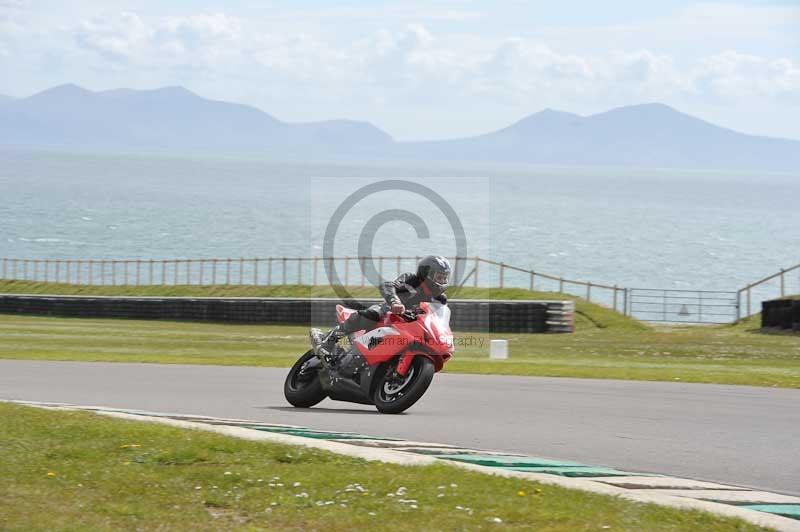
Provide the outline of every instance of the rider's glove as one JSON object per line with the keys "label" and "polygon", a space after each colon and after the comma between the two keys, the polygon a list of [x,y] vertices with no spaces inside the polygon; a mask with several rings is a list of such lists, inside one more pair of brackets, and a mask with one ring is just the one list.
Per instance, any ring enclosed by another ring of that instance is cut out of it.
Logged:
{"label": "rider's glove", "polygon": [[400,315],[404,313],[405,311],[405,307],[403,304],[399,303],[395,303],[391,305],[391,312],[396,315]]}

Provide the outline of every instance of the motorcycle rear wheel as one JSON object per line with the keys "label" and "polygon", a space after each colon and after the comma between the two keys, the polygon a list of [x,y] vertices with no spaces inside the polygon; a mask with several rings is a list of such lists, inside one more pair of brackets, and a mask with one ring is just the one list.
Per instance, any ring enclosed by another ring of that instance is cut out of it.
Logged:
{"label": "motorcycle rear wheel", "polygon": [[308,374],[304,375],[301,371],[306,363],[310,360],[315,357],[313,350],[309,350],[294,364],[286,378],[284,386],[284,393],[285,397],[289,403],[296,407],[303,408],[308,408],[317,404],[325,398],[326,394],[322,387],[319,376],[318,371],[314,370]]}
{"label": "motorcycle rear wheel", "polygon": [[435,372],[434,364],[430,359],[424,356],[415,356],[407,374],[404,378],[395,374],[396,363],[388,368],[376,385],[373,397],[373,403],[380,412],[390,414],[399,414],[412,406],[424,395],[431,383]]}

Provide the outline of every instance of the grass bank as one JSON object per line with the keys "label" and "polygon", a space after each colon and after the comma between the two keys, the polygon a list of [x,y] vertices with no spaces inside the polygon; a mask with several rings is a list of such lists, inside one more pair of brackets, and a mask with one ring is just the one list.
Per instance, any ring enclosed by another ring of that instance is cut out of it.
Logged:
{"label": "grass bank", "polygon": [[406,530],[520,529],[552,530],[745,531],[762,530],[738,520],[644,504],[519,480],[488,476],[444,466],[410,467],[373,463],[314,450],[274,444],[239,440],[214,434],[138,422],[115,420],[84,412],[56,412],[0,403],[0,530],[218,530],[222,529],[319,530],[362,530],[401,526]]}

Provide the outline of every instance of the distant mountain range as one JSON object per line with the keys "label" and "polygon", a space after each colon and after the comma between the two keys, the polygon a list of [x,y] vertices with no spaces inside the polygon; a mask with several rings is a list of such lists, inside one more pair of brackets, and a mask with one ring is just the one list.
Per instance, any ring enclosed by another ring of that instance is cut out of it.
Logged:
{"label": "distant mountain range", "polygon": [[315,160],[425,161],[517,163],[575,166],[615,166],[778,171],[800,171],[800,141],[747,135],[719,127],[658,103],[623,107],[586,117],[554,110],[543,110],[501,130],[474,137],[424,142],[396,142],[390,135],[368,122],[337,120],[303,123],[287,123],[251,106],[205,99],[179,86],[151,90],[121,89],[95,92],[73,85],[61,85],[23,99],[0,96],[0,146],[105,152],[134,151],[231,155],[242,154],[292,159]]}

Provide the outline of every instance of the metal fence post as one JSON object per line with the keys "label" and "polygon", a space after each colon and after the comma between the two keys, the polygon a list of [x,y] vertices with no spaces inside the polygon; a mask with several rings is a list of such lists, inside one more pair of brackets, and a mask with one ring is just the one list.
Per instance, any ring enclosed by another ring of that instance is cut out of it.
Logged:
{"label": "metal fence post", "polygon": [[532,270],[530,273],[530,291],[534,291],[535,275],[535,274]]}
{"label": "metal fence post", "polygon": [[161,284],[162,286],[166,286],[168,284],[166,278],[166,265],[167,261],[162,259],[161,264]]}
{"label": "metal fence post", "polygon": [[480,258],[476,256],[475,259],[474,273],[473,286],[478,288],[479,282],[478,278],[479,274],[479,270]]}
{"label": "metal fence post", "polygon": [[272,280],[273,262],[273,258],[271,257],[269,258],[268,259],[268,285],[271,286],[272,284]]}
{"label": "metal fence post", "polygon": [[703,294],[702,292],[698,292],[698,300],[699,304],[698,315],[698,321],[700,322],[704,321],[702,320],[703,304]]}
{"label": "metal fence post", "polygon": [[140,286],[141,282],[141,259],[137,259],[136,264],[136,286]]}
{"label": "metal fence post", "polygon": [[285,258],[282,258],[282,285],[286,286],[287,282],[287,258],[283,257]]}
{"label": "metal fence post", "polygon": [[559,278],[559,291],[560,293],[564,293],[564,280],[563,278]]}
{"label": "metal fence post", "polygon": [[303,259],[298,257],[297,262],[297,285],[302,285],[302,267]]}
{"label": "metal fence post", "polygon": [[629,303],[630,292],[628,288],[625,288],[623,292],[623,314],[627,316],[629,316],[629,306],[628,301]]}
{"label": "metal fence post", "polygon": [[72,261],[68,260],[65,263],[65,274],[66,282],[67,284],[71,284],[71,262]]}
{"label": "metal fence post", "polygon": [[149,267],[148,265],[149,271],[149,284],[152,285],[154,284],[153,273],[154,265],[154,261],[153,259],[149,259]]}
{"label": "metal fence post", "polygon": [[742,319],[741,312],[741,289],[737,291],[736,306],[736,312],[737,322],[741,320]]}
{"label": "metal fence post", "polygon": [[617,311],[618,303],[618,289],[617,285],[614,285],[613,294],[613,308],[616,312]]}
{"label": "metal fence post", "polygon": [[191,265],[193,261],[191,259],[187,259],[186,264],[186,282],[187,286],[192,284],[191,275]]}
{"label": "metal fence post", "polygon": [[505,265],[502,261],[500,264],[499,281],[499,288],[503,289],[504,285],[504,275]]}
{"label": "metal fence post", "polygon": [[227,264],[226,269],[226,285],[230,285],[231,275],[231,264],[232,260],[231,258],[227,258],[226,263]]}
{"label": "metal fence post", "polygon": [[746,316],[750,316],[751,314],[751,287],[752,286],[748,285],[746,291],[747,289],[747,305]]}
{"label": "metal fence post", "polygon": [[217,271],[218,259],[214,258],[213,260],[212,258],[212,277],[211,282],[212,286],[216,285]]}
{"label": "metal fence post", "polygon": [[243,285],[244,283],[244,278],[243,280],[244,274],[244,259],[242,256],[239,261],[239,285]]}
{"label": "metal fence post", "polygon": [[785,270],[781,267],[780,274],[780,296],[783,297],[785,296],[785,283],[784,276]]}
{"label": "metal fence post", "polygon": [[255,258],[254,260],[253,258],[253,285],[256,286],[258,285],[258,269],[259,259]]}
{"label": "metal fence post", "polygon": [[206,259],[200,259],[199,262],[199,275],[198,284],[199,286],[203,286],[205,282],[204,277],[204,272]]}
{"label": "metal fence post", "polygon": [[587,300],[591,302],[591,292],[592,284],[591,282],[587,282]]}
{"label": "metal fence post", "polygon": [[173,286],[174,286],[178,285],[179,271],[179,266],[180,260],[177,260],[177,259],[173,261]]}

